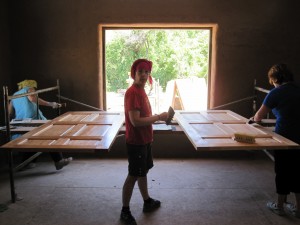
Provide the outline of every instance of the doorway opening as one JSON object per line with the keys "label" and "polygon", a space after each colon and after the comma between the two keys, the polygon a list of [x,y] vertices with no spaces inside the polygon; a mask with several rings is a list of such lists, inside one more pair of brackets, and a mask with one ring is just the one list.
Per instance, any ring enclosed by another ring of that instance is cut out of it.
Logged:
{"label": "doorway opening", "polygon": [[152,108],[153,113],[158,113],[167,110],[170,105],[175,109],[180,110],[206,110],[209,106],[209,95],[212,67],[212,49],[213,27],[209,26],[154,27],[145,25],[140,27],[132,26],[101,26],[100,33],[100,53],[103,57],[100,63],[100,80],[102,77],[101,88],[103,95],[103,108],[108,111],[124,111],[124,94],[133,81],[129,73],[132,62],[139,58],[145,58],[153,61],[152,76],[154,81],[152,86],[147,85],[146,89]]}

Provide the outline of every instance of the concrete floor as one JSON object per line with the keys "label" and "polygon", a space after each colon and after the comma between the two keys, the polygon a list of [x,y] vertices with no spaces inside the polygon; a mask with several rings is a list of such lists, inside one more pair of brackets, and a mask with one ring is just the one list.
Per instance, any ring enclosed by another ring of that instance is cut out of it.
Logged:
{"label": "concrete floor", "polygon": [[[281,225],[300,224],[300,220],[289,215],[284,217],[277,216],[266,208],[266,201],[275,199],[273,163],[263,152],[254,151],[241,154],[231,153],[226,157],[209,156],[209,154],[202,158],[192,159],[155,159],[155,165],[148,175],[149,191],[152,197],[161,200],[162,204],[158,210],[146,215],[142,211],[142,199],[137,187],[134,191],[131,204],[131,210],[136,219],[138,224],[149,225],[246,225],[263,225],[276,224]],[[23,200],[10,204],[10,193],[8,175],[6,170],[1,171],[0,203],[8,205],[8,210],[0,213],[0,225],[7,225],[110,225],[121,224],[119,217],[121,206],[121,198],[122,186],[127,173],[127,159],[116,159],[76,156],[72,164],[57,172],[48,157],[41,157],[36,168],[29,170],[15,173],[16,191]],[[294,202],[294,195],[289,199]]]}

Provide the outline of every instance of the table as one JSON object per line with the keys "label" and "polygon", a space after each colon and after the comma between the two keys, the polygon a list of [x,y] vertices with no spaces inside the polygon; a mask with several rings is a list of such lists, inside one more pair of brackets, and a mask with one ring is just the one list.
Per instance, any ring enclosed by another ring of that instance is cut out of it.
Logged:
{"label": "table", "polygon": [[[12,202],[15,202],[15,197],[14,176],[12,166],[12,151],[69,152],[87,152],[108,151],[118,134],[125,132],[124,121],[124,113],[99,111],[81,111],[79,112],[68,112],[32,130],[20,137],[1,146],[1,148],[8,150],[10,153],[10,181]],[[228,110],[208,110],[204,111],[176,111],[175,118],[180,127],[175,126],[175,132],[184,132],[194,146],[197,151],[228,150],[252,150],[275,149],[299,149],[299,145],[281,136],[276,134],[269,129],[265,128],[258,124],[248,124],[248,119]],[[256,143],[252,144],[237,142],[232,138],[235,132],[244,132],[252,134],[256,136]],[[154,132],[170,133],[174,131],[164,125],[156,124],[154,127]]]}

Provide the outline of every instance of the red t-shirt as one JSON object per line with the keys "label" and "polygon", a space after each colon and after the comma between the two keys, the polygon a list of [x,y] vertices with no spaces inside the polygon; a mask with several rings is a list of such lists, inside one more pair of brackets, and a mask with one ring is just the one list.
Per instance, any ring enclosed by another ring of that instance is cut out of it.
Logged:
{"label": "red t-shirt", "polygon": [[126,91],[124,100],[125,116],[125,122],[126,130],[125,135],[126,139],[126,143],[130,144],[139,145],[143,145],[151,143],[153,140],[153,130],[152,125],[142,126],[138,127],[134,127],[131,123],[129,117],[129,111],[137,110],[140,111],[140,117],[148,117],[152,115],[152,111],[150,103],[148,97],[145,92],[144,88],[140,88],[133,84],[130,88]]}

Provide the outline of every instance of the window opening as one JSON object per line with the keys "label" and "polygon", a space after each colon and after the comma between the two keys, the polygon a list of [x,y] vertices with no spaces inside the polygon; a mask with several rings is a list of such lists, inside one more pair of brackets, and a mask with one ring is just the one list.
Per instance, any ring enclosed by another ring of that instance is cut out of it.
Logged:
{"label": "window opening", "polygon": [[102,31],[104,46],[104,58],[103,75],[106,77],[103,79],[105,95],[104,109],[108,111],[124,111],[124,94],[133,81],[130,76],[130,68],[133,61],[139,58],[146,58],[153,61],[152,76],[154,79],[153,86],[147,85],[146,89],[152,108],[153,113],[158,113],[162,111],[166,111],[170,105],[179,110],[207,110],[209,76],[210,72],[211,36],[211,28],[202,28],[188,29],[184,28],[168,29],[150,29],[140,28],[136,29],[126,28],[106,28]]}

